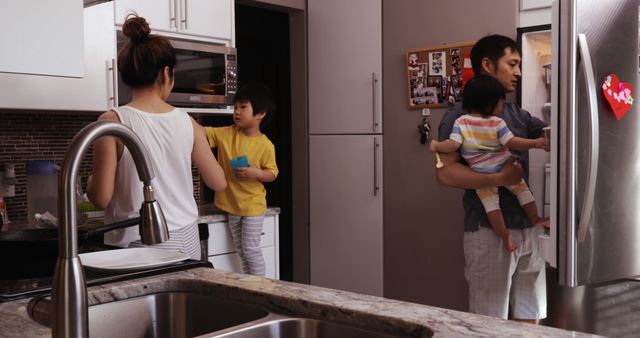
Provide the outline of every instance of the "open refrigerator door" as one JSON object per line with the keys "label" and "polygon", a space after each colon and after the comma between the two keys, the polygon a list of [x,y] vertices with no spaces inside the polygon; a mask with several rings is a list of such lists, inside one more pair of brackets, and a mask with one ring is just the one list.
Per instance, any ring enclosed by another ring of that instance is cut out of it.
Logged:
{"label": "open refrigerator door", "polygon": [[[522,75],[519,91],[519,102],[521,107],[535,117],[545,122],[546,126],[552,126],[552,114],[553,88],[552,73],[554,69],[552,64],[553,54],[552,33],[551,25],[542,25],[540,26],[518,28],[518,41],[522,55],[521,71]],[[551,218],[551,156],[550,152],[534,149],[529,152],[529,182],[530,188],[537,202],[538,213]],[[543,257],[553,267],[557,266],[556,242],[557,234],[554,223],[552,221],[550,229],[541,236],[541,249]],[[549,127],[547,133],[548,137],[553,137],[553,128]],[[551,140],[552,146],[556,143]]]}

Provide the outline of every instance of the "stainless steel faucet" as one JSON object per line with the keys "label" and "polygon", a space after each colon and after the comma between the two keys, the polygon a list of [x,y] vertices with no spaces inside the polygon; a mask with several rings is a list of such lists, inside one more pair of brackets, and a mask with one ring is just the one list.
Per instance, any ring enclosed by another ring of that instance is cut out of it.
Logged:
{"label": "stainless steel faucet", "polygon": [[73,139],[66,153],[62,168],[58,194],[60,228],[59,256],[55,269],[52,292],[52,338],[89,338],[88,321],[87,293],[82,266],[78,254],[77,221],[76,217],[77,209],[75,192],[79,165],[90,145],[100,136],[114,136],[120,139],[131,153],[137,168],[138,176],[143,183],[144,199],[140,212],[141,219],[139,227],[143,244],[154,244],[166,241],[169,237],[167,225],[160,206],[155,199],[150,182],[154,176],[153,167],[149,161],[146,147],[132,130],[120,123],[104,121],[98,121],[90,124],[81,130]]}

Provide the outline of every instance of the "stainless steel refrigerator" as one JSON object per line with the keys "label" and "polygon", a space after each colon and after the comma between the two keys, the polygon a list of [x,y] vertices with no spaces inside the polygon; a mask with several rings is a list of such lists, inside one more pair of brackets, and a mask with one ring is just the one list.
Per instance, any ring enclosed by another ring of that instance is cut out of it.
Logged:
{"label": "stainless steel refrigerator", "polygon": [[[557,240],[557,269],[551,269],[549,281],[549,317],[544,323],[548,325],[617,337],[636,337],[640,335],[640,282],[633,278],[640,275],[640,118],[636,102],[621,119],[617,118],[603,93],[602,86],[608,75],[615,74],[620,80],[638,88],[639,47],[638,32],[639,0],[561,0],[553,3],[552,33],[553,47],[552,59],[551,114],[552,137],[550,197],[552,229]],[[614,84],[613,92],[617,92],[619,87]]]}

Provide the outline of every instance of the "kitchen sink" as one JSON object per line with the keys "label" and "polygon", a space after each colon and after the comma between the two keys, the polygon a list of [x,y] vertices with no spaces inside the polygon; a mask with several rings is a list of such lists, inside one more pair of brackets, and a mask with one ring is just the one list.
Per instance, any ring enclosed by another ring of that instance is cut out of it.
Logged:
{"label": "kitchen sink", "polygon": [[[110,337],[127,338],[173,338],[192,337],[234,326],[266,317],[269,313],[261,307],[241,303],[223,300],[202,294],[182,292],[160,293],[90,306],[88,310],[89,334],[92,338]],[[29,311],[32,318],[41,324],[49,326],[50,320],[49,311],[51,302],[47,299],[33,299],[29,307]]]}
{"label": "kitchen sink", "polygon": [[327,321],[303,318],[283,318],[264,321],[261,320],[257,323],[239,328],[234,328],[211,334],[203,335],[197,338],[213,337],[228,338],[333,338],[337,337],[344,338],[392,338],[396,336],[371,331],[338,324]]}
{"label": "kitchen sink", "polygon": [[[125,338],[184,338],[189,337],[261,338],[391,338],[395,336],[323,320],[293,317],[271,312],[259,306],[221,299],[196,292],[164,292],[89,306],[88,311],[89,337],[94,338],[112,337]],[[29,316],[39,323],[50,327],[50,314],[51,304],[49,296],[32,299],[28,306]]]}

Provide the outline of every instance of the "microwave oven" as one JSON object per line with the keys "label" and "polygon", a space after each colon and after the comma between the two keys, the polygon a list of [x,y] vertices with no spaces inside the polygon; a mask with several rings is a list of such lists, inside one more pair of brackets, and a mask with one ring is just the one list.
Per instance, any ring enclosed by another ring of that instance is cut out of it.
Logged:
{"label": "microwave oven", "polygon": [[[177,62],[174,71],[174,77],[175,83],[172,91],[166,101],[171,104],[178,107],[217,108],[232,105],[233,97],[237,90],[237,53],[235,48],[228,47],[205,42],[172,38],[167,38],[175,49]],[[118,105],[126,104],[131,100],[132,94],[131,88],[118,77]],[[128,40],[121,31],[118,31],[118,51]]]}

